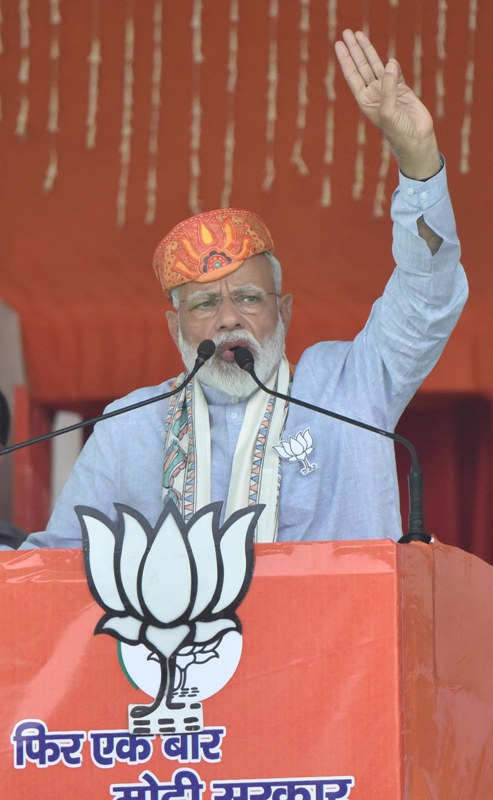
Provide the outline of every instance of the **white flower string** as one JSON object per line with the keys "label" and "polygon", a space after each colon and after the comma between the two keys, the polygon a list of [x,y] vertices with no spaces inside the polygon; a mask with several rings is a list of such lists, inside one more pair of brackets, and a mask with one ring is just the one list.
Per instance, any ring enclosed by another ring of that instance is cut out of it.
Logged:
{"label": "white flower string", "polygon": [[298,103],[296,125],[296,135],[291,157],[291,161],[297,168],[301,175],[308,175],[308,168],[302,155],[306,125],[306,120],[308,104],[308,94],[307,90],[308,80],[308,72],[307,67],[309,59],[309,54],[308,41],[310,26],[310,0],[299,0],[300,4],[300,22],[299,26],[300,32],[299,66],[298,77]]}
{"label": "white flower string", "polygon": [[18,79],[20,91],[19,96],[19,108],[16,121],[16,134],[19,138],[24,139],[27,133],[27,125],[29,113],[29,107],[28,88],[30,65],[30,31],[29,8],[29,0],[19,0],[20,53],[20,63],[18,75]]}
{"label": "white flower string", "polygon": [[323,207],[330,207],[332,200],[331,171],[333,162],[334,148],[335,111],[334,106],[336,98],[335,83],[336,65],[335,67],[334,46],[336,37],[337,17],[337,0],[327,0],[327,19],[328,57],[325,81],[327,99],[325,133],[324,169],[320,202]]}
{"label": "white flower string", "polygon": [[202,0],[194,0],[191,19],[192,37],[193,85],[193,92],[191,106],[190,151],[190,173],[189,196],[189,207],[193,214],[200,213],[201,207],[199,196],[199,181],[201,173],[200,158],[201,130],[201,118],[202,114],[201,101],[201,68],[204,58],[202,52]]}
{"label": "white flower string", "polygon": [[[389,169],[391,154],[390,147],[386,139],[382,139],[381,150],[381,159],[379,171],[379,178],[374,199],[374,217],[382,217],[384,214],[384,210],[387,200],[385,192]],[[395,57],[396,45],[395,31],[396,29],[396,15],[399,4],[399,0],[389,0],[389,5],[390,9],[389,16],[389,36],[387,58]]]}
{"label": "white flower string", "polygon": [[269,9],[269,44],[267,78],[266,137],[266,154],[262,189],[267,192],[272,188],[276,173],[274,155],[274,150],[277,115],[277,97],[279,76],[278,65],[278,23],[279,9],[278,0],[270,0]]}
{"label": "white flower string", "polygon": [[435,115],[437,119],[443,118],[445,111],[445,81],[444,77],[445,69],[446,51],[445,47],[447,27],[447,15],[448,5],[447,0],[438,0],[437,36],[436,37],[437,59],[437,65],[435,82],[436,84],[436,96]]}
{"label": "white flower string", "polygon": [[381,150],[381,159],[379,171],[379,178],[375,194],[374,203],[374,217],[382,217],[384,214],[384,209],[386,201],[386,196],[385,189],[388,175],[390,160],[390,147],[386,139],[382,139]]}
{"label": "white flower string", "polygon": [[99,0],[93,0],[93,17],[90,52],[87,59],[89,66],[88,93],[88,99],[86,121],[86,149],[94,149],[96,143],[99,88],[99,80],[100,66],[102,58],[101,53],[101,42],[99,32],[99,17],[100,13],[99,4]]}
{"label": "white flower string", "polygon": [[[356,138],[356,152],[354,172],[354,179],[352,187],[352,196],[354,200],[359,200],[362,198],[364,186],[365,161],[366,133],[367,127],[365,118],[361,117],[358,122]],[[369,8],[370,0],[364,0],[363,11],[363,21],[362,30],[369,38]]]}
{"label": "white flower string", "polygon": [[415,0],[415,30],[413,46],[413,91],[420,98],[422,91],[422,71],[423,49],[422,39],[423,17],[423,0]]}
{"label": "white flower string", "polygon": [[362,119],[358,121],[357,132],[357,145],[355,161],[354,175],[354,179],[352,187],[352,196],[354,200],[360,200],[363,194],[364,184],[365,158],[366,134],[366,119]]}
{"label": "white flower string", "polygon": [[237,81],[238,39],[239,7],[239,0],[230,0],[230,19],[228,57],[228,78],[226,87],[227,103],[227,119],[224,146],[224,159],[223,188],[221,198],[221,208],[229,207],[233,180],[233,170],[235,143],[235,101]]}
{"label": "white flower string", "polygon": [[148,166],[146,188],[146,206],[145,223],[149,225],[155,221],[157,202],[157,167],[161,95],[162,61],[162,27],[163,11],[162,0],[155,0],[153,12],[153,52],[151,82],[151,100],[148,149]]}
{"label": "white flower string", "polygon": [[49,52],[50,64],[50,78],[49,97],[47,129],[49,134],[49,160],[43,184],[43,190],[47,193],[52,191],[58,172],[57,138],[59,122],[59,90],[60,32],[61,17],[60,10],[60,0],[50,0],[50,48]]}
{"label": "white flower string", "polygon": [[130,1],[127,7],[127,14],[125,22],[124,60],[123,81],[123,97],[120,142],[120,170],[116,205],[117,209],[116,223],[119,228],[125,224],[128,183],[131,157],[131,143],[133,130],[132,125],[133,109],[134,57],[134,34],[133,7]]}
{"label": "white flower string", "polygon": [[464,105],[464,115],[461,132],[460,172],[464,174],[469,172],[470,141],[472,126],[472,115],[474,79],[475,73],[475,42],[477,26],[478,0],[470,0],[469,4],[468,23],[469,36],[468,47],[468,58],[465,76]]}
{"label": "white flower string", "polygon": [[395,33],[396,29],[396,10],[399,5],[400,0],[389,0],[389,5],[390,9],[389,16],[389,37],[387,55],[387,59],[396,57],[396,37]]}
{"label": "white flower string", "polygon": [[[161,120],[161,96],[163,92],[163,30],[164,0],[152,0],[152,39],[147,155],[145,225],[155,223],[158,201],[158,154]],[[119,143],[119,172],[116,203],[116,225],[121,228],[126,222],[135,107],[134,70],[134,0],[126,0],[121,125]],[[189,172],[188,202],[191,214],[201,212],[200,198],[202,127],[201,83],[203,62],[203,0],[192,0],[190,12],[192,85],[189,149]],[[60,93],[62,25],[63,0],[47,0],[49,19],[49,64],[47,114],[47,161],[42,185],[45,192],[53,191],[59,172],[60,115],[62,110]],[[333,55],[340,5],[336,0],[326,0],[324,38],[328,50],[325,56],[325,76],[324,140],[319,202],[323,208],[333,204],[336,113],[337,61]],[[263,20],[268,25],[265,130],[263,161],[262,191],[271,191],[276,179],[275,145],[278,132],[280,69],[279,64],[279,26],[281,5],[279,0],[269,0]],[[224,207],[230,204],[233,191],[236,144],[236,116],[238,99],[239,27],[240,0],[229,0],[229,25],[226,88],[226,114],[223,154],[223,175],[220,204]],[[297,94],[294,140],[291,144],[290,161],[300,175],[307,176],[309,160],[305,142],[308,122],[311,0],[298,0],[297,12],[298,60],[294,90]],[[16,137],[24,141],[30,133],[32,113],[31,93],[33,60],[32,5],[29,0],[17,0],[18,43],[17,104],[14,124]],[[92,27],[86,48],[87,64],[87,101],[85,125],[85,145],[89,151],[95,149],[101,125],[100,117],[102,48],[101,25],[101,0],[92,0]],[[470,171],[479,0],[468,0],[468,40],[464,49],[464,82],[459,171],[464,175]],[[433,5],[436,22],[436,54],[434,116],[443,119],[446,113],[447,49],[449,15],[453,10],[448,0],[437,0]],[[423,81],[425,0],[414,0],[414,27],[409,82],[417,96],[422,95]],[[360,117],[352,135],[355,146],[353,182],[351,188],[353,200],[361,200],[365,191],[368,121]],[[391,155],[389,145],[383,140],[377,182],[374,188],[373,214],[382,218],[388,205],[388,183]],[[386,0],[388,33],[387,58],[395,55],[400,0]],[[369,36],[371,0],[361,0],[362,30]],[[0,55],[4,54],[6,24],[4,0],[0,0]],[[0,97],[0,121],[5,118]]]}

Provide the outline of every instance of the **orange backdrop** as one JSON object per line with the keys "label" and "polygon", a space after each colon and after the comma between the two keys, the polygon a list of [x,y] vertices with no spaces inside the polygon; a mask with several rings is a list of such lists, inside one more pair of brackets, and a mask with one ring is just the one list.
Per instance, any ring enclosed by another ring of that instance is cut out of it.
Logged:
{"label": "orange backdrop", "polygon": [[[43,409],[70,407],[93,411],[111,398],[175,373],[180,363],[166,332],[163,299],[151,268],[152,251],[166,230],[191,212],[228,203],[255,209],[270,226],[286,276],[285,288],[296,295],[295,316],[289,338],[289,355],[294,361],[306,346],[321,338],[352,338],[361,327],[392,269],[388,207],[396,176],[393,162],[385,178],[379,134],[367,128],[365,144],[357,146],[359,115],[349,91],[335,68],[332,41],[344,27],[367,27],[382,54],[396,50],[409,83],[421,82],[422,96],[436,116],[439,142],[448,159],[449,178],[471,286],[471,299],[443,358],[401,424],[420,448],[427,477],[430,526],[443,538],[493,560],[490,532],[491,438],[490,302],[493,286],[488,251],[492,162],[489,153],[491,3],[460,0],[447,8],[438,0],[251,1],[240,5],[233,0],[138,0],[87,0],[21,4],[15,0],[3,0],[1,68],[2,211],[0,296],[20,313],[30,398]],[[97,104],[94,148],[86,147],[89,87]],[[155,218],[147,223],[149,168],[154,166],[157,185]],[[93,42],[100,42],[101,61],[93,60],[93,83],[88,59]],[[269,155],[276,171],[269,189],[263,188]],[[48,164],[56,158],[57,174],[45,188]],[[292,160],[296,144],[307,171],[304,175]],[[355,174],[360,176],[361,198],[354,198]],[[156,132],[157,153],[150,152],[149,135]],[[324,178],[331,191],[321,203]],[[118,191],[125,202],[117,219]]]}

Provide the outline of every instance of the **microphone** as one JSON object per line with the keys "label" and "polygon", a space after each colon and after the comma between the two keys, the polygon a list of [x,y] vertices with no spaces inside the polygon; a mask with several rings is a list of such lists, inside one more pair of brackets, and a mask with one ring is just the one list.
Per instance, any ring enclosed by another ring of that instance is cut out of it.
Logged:
{"label": "microphone", "polygon": [[199,345],[197,349],[197,355],[193,369],[186,377],[182,383],[170,391],[118,409],[87,420],[82,421],[60,429],[53,431],[47,433],[4,448],[0,449],[0,456],[6,455],[17,450],[31,445],[96,423],[103,420],[153,403],[172,396],[178,393],[189,384],[201,367],[211,358],[214,353],[216,348],[215,343],[211,340],[203,340]]}
{"label": "microphone", "polygon": [[410,454],[412,463],[408,477],[409,501],[408,532],[399,539],[399,543],[408,543],[412,541],[431,542],[431,536],[424,531],[423,486],[423,477],[416,449],[409,440],[402,436],[340,414],[281,393],[267,387],[260,381],[255,372],[253,355],[247,347],[239,346],[234,351],[234,357],[238,366],[250,374],[253,379],[261,389],[269,394],[300,406],[389,438],[405,446]]}
{"label": "microphone", "polygon": [[199,344],[197,350],[197,356],[194,367],[187,380],[187,382],[192,379],[200,367],[214,355],[216,348],[214,341],[210,339],[206,339]]}

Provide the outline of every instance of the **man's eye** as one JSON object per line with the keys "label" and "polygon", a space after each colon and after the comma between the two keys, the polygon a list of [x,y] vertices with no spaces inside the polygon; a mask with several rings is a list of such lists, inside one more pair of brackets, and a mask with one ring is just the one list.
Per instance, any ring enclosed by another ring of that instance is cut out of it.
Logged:
{"label": "man's eye", "polygon": [[237,302],[244,305],[255,304],[260,302],[262,298],[260,295],[254,294],[243,294],[238,296],[237,297]]}
{"label": "man's eye", "polygon": [[218,303],[218,298],[211,297],[199,301],[195,303],[191,306],[191,310],[204,310],[216,307]]}

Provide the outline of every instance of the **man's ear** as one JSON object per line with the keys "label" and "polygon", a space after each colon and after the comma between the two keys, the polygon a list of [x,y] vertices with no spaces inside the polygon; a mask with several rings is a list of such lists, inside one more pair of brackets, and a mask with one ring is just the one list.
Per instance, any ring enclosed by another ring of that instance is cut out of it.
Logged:
{"label": "man's ear", "polygon": [[293,297],[291,294],[286,294],[281,296],[279,300],[279,310],[280,316],[284,326],[285,332],[287,333],[291,320],[292,315]]}
{"label": "man's ear", "polygon": [[178,313],[170,310],[166,311],[166,317],[170,334],[176,346],[179,347],[179,328]]}

